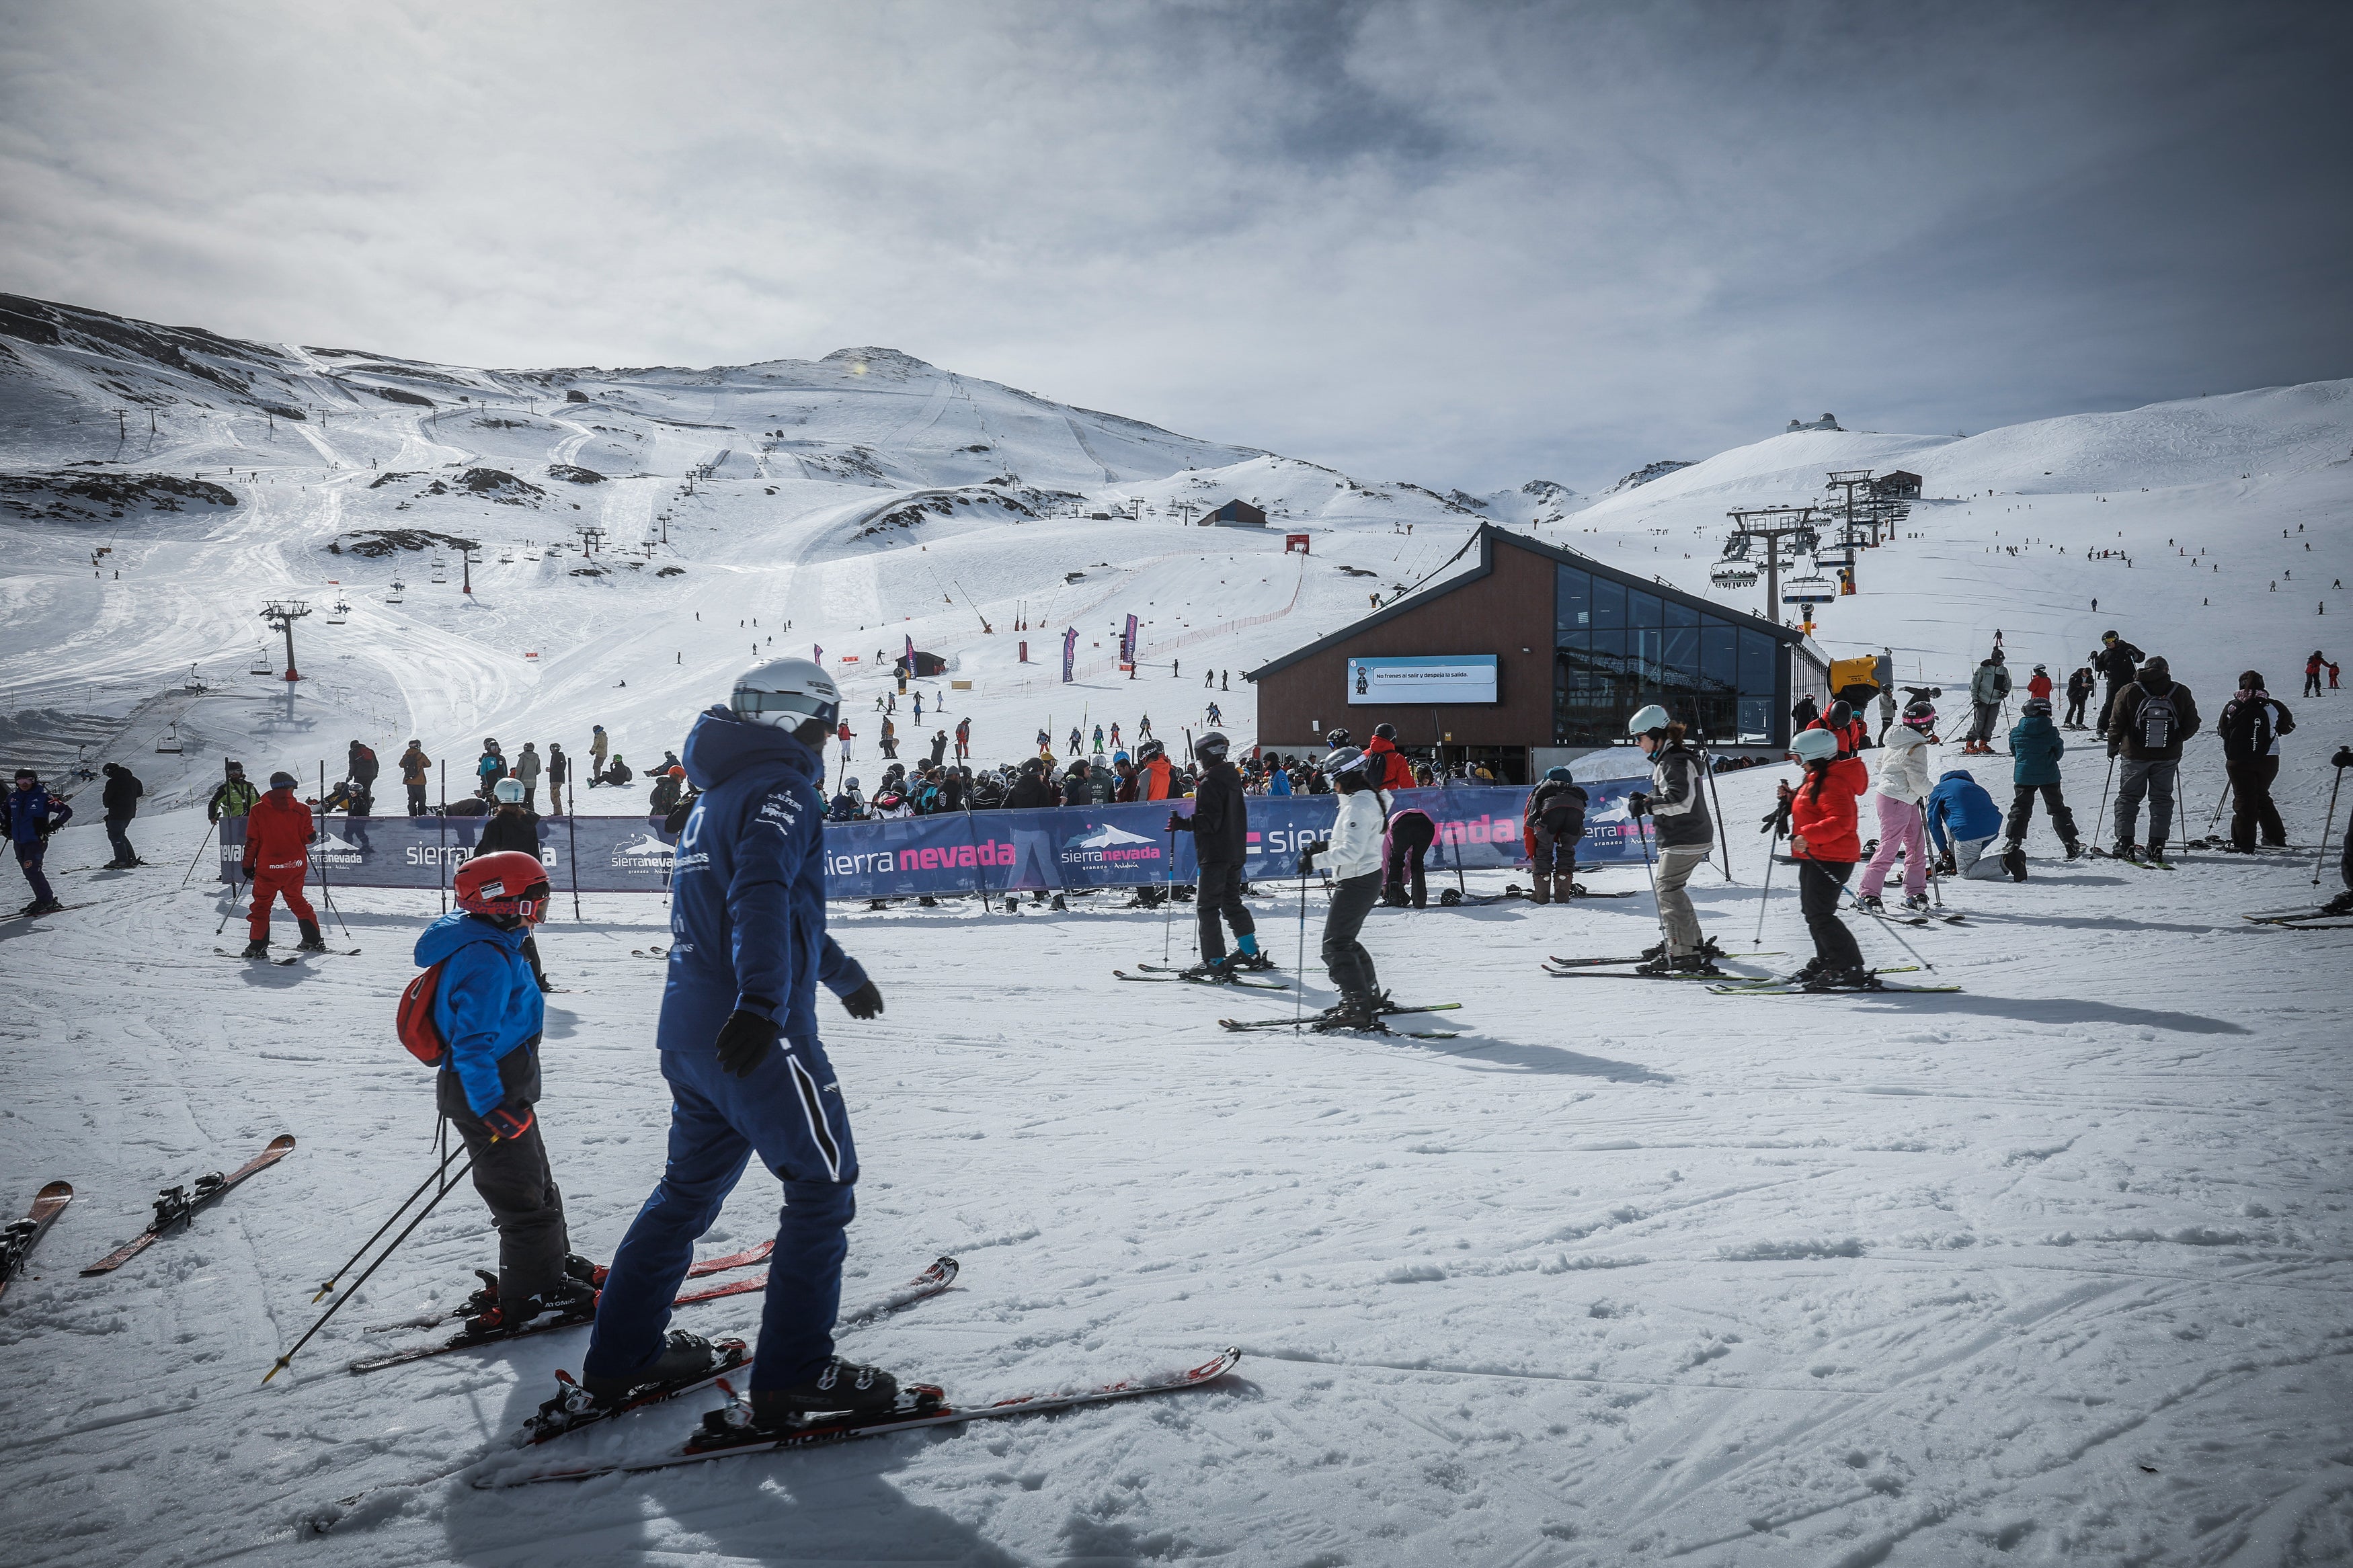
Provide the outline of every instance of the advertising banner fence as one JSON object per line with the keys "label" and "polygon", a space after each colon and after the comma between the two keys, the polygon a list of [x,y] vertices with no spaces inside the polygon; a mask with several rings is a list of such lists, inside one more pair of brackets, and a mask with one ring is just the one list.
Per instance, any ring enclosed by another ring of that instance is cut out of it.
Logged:
{"label": "advertising banner fence", "polygon": [[[1129,805],[969,812],[825,826],[824,847],[828,897],[843,900],[981,891],[994,893],[1195,882],[1199,879],[1191,835],[1166,830],[1170,809],[1190,815],[1191,800]],[[322,817],[323,838],[314,848],[314,876],[332,887],[433,889],[446,885],[451,869],[471,855],[487,817]],[[559,892],[667,891],[673,854],[656,820],[641,817],[539,817],[540,856]],[[1400,791],[1391,809],[1428,814],[1439,832],[1428,861],[1430,871],[1509,868],[1527,862],[1521,821],[1527,790],[1510,786],[1459,786]],[[1335,796],[1250,796],[1246,877],[1276,881],[1295,876],[1298,850],[1328,835],[1335,819]],[[1650,781],[1634,778],[1584,783],[1589,800],[1580,865],[1639,864],[1644,852],[1623,800]],[[238,848],[223,843],[222,880],[235,877]]]}

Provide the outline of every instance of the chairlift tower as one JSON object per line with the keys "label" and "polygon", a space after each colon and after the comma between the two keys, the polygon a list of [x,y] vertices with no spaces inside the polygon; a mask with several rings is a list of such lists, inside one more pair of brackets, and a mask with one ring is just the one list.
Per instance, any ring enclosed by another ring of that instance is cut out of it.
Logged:
{"label": "chairlift tower", "polygon": [[[1854,493],[1858,488],[1867,489],[1872,485],[1873,469],[1831,471],[1826,475],[1825,491],[1844,490],[1842,509],[1844,531],[1851,534],[1855,531],[1859,522]],[[1872,532],[1870,545],[1874,548],[1879,542],[1877,522],[1867,502],[1861,521],[1869,525]]]}
{"label": "chairlift tower", "polygon": [[296,662],[292,632],[293,622],[311,614],[308,603],[298,600],[272,600],[266,602],[261,616],[284,636],[286,643],[286,666],[282,679],[289,683],[301,679]]}
{"label": "chairlift tower", "polygon": [[1783,542],[1788,540],[1789,557],[1810,553],[1820,545],[1820,531],[1813,518],[1820,508],[1810,506],[1734,510],[1728,512],[1735,528],[1725,545],[1726,563],[1743,561],[1757,544],[1763,544],[1767,619],[1781,625],[1780,574]]}

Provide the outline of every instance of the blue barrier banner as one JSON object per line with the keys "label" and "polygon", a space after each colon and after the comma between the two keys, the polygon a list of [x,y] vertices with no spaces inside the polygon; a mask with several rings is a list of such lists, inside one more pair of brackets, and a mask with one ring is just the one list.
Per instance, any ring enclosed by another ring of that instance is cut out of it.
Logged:
{"label": "blue barrier banner", "polygon": [[[1166,829],[1171,811],[1190,815],[1191,800],[1126,805],[967,812],[825,826],[827,895],[834,900],[1196,883],[1198,874],[1191,834]],[[431,889],[446,885],[451,868],[471,856],[487,817],[325,817],[312,872],[332,886]],[[559,892],[667,891],[673,854],[655,818],[539,817],[540,856]],[[1521,821],[1528,791],[1515,786],[1459,786],[1400,791],[1391,812],[1422,811],[1439,830],[1428,861],[1431,869],[1504,869],[1527,862]],[[1335,796],[1249,796],[1246,877],[1277,880],[1294,876],[1299,849],[1328,835],[1335,816]],[[1625,811],[1624,797],[1650,782],[1637,778],[1583,783],[1589,798],[1580,865],[1638,863],[1643,856],[1640,834]],[[222,878],[234,875],[237,852],[223,845]]]}

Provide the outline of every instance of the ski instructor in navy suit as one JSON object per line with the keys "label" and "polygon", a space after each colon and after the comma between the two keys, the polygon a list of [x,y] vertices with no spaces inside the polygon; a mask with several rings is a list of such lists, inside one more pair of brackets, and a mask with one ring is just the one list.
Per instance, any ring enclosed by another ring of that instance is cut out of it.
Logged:
{"label": "ski instructor in navy suit", "polygon": [[839,1360],[832,1342],[858,1163],[842,1096],[819,1039],[814,990],[821,980],[856,1018],[875,1018],[884,1008],[877,988],[826,932],[821,748],[840,717],[838,688],[816,663],[792,658],[759,665],[736,680],[730,702],[700,714],[681,751],[689,777],[701,792],[676,847],[671,949],[658,1033],[661,1069],[674,1100],[665,1173],[614,1255],[581,1378],[588,1395],[604,1402],[670,1379],[708,1352],[664,1336],[671,1303],[702,1237],[753,1158],[781,1184],[783,1201],[750,1387],[754,1420],[782,1425],[808,1413],[885,1409],[898,1394],[890,1373]]}

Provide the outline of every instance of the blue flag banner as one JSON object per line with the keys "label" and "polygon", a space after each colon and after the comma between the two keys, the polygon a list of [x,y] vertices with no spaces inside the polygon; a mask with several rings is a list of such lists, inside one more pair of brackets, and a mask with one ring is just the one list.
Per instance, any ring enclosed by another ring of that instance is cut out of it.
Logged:
{"label": "blue flag banner", "polygon": [[[1192,800],[1117,805],[968,812],[824,826],[827,895],[834,899],[1102,888],[1199,880],[1191,834],[1166,829],[1170,811],[1190,815]],[[446,885],[452,868],[471,855],[487,817],[324,817],[312,878],[332,886],[431,889]],[[539,817],[540,856],[559,892],[667,891],[673,853],[656,817]],[[1428,861],[1431,869],[1506,869],[1527,863],[1522,814],[1528,791],[1514,786],[1458,786],[1400,791],[1391,812],[1422,811],[1439,830]],[[1299,850],[1330,833],[1337,803],[1328,795],[1249,796],[1246,877],[1271,881],[1294,877]],[[1647,777],[1589,782],[1586,837],[1577,857],[1582,866],[1640,863],[1645,852],[1624,796],[1649,784]],[[224,846],[222,879],[235,876],[237,851]]]}

